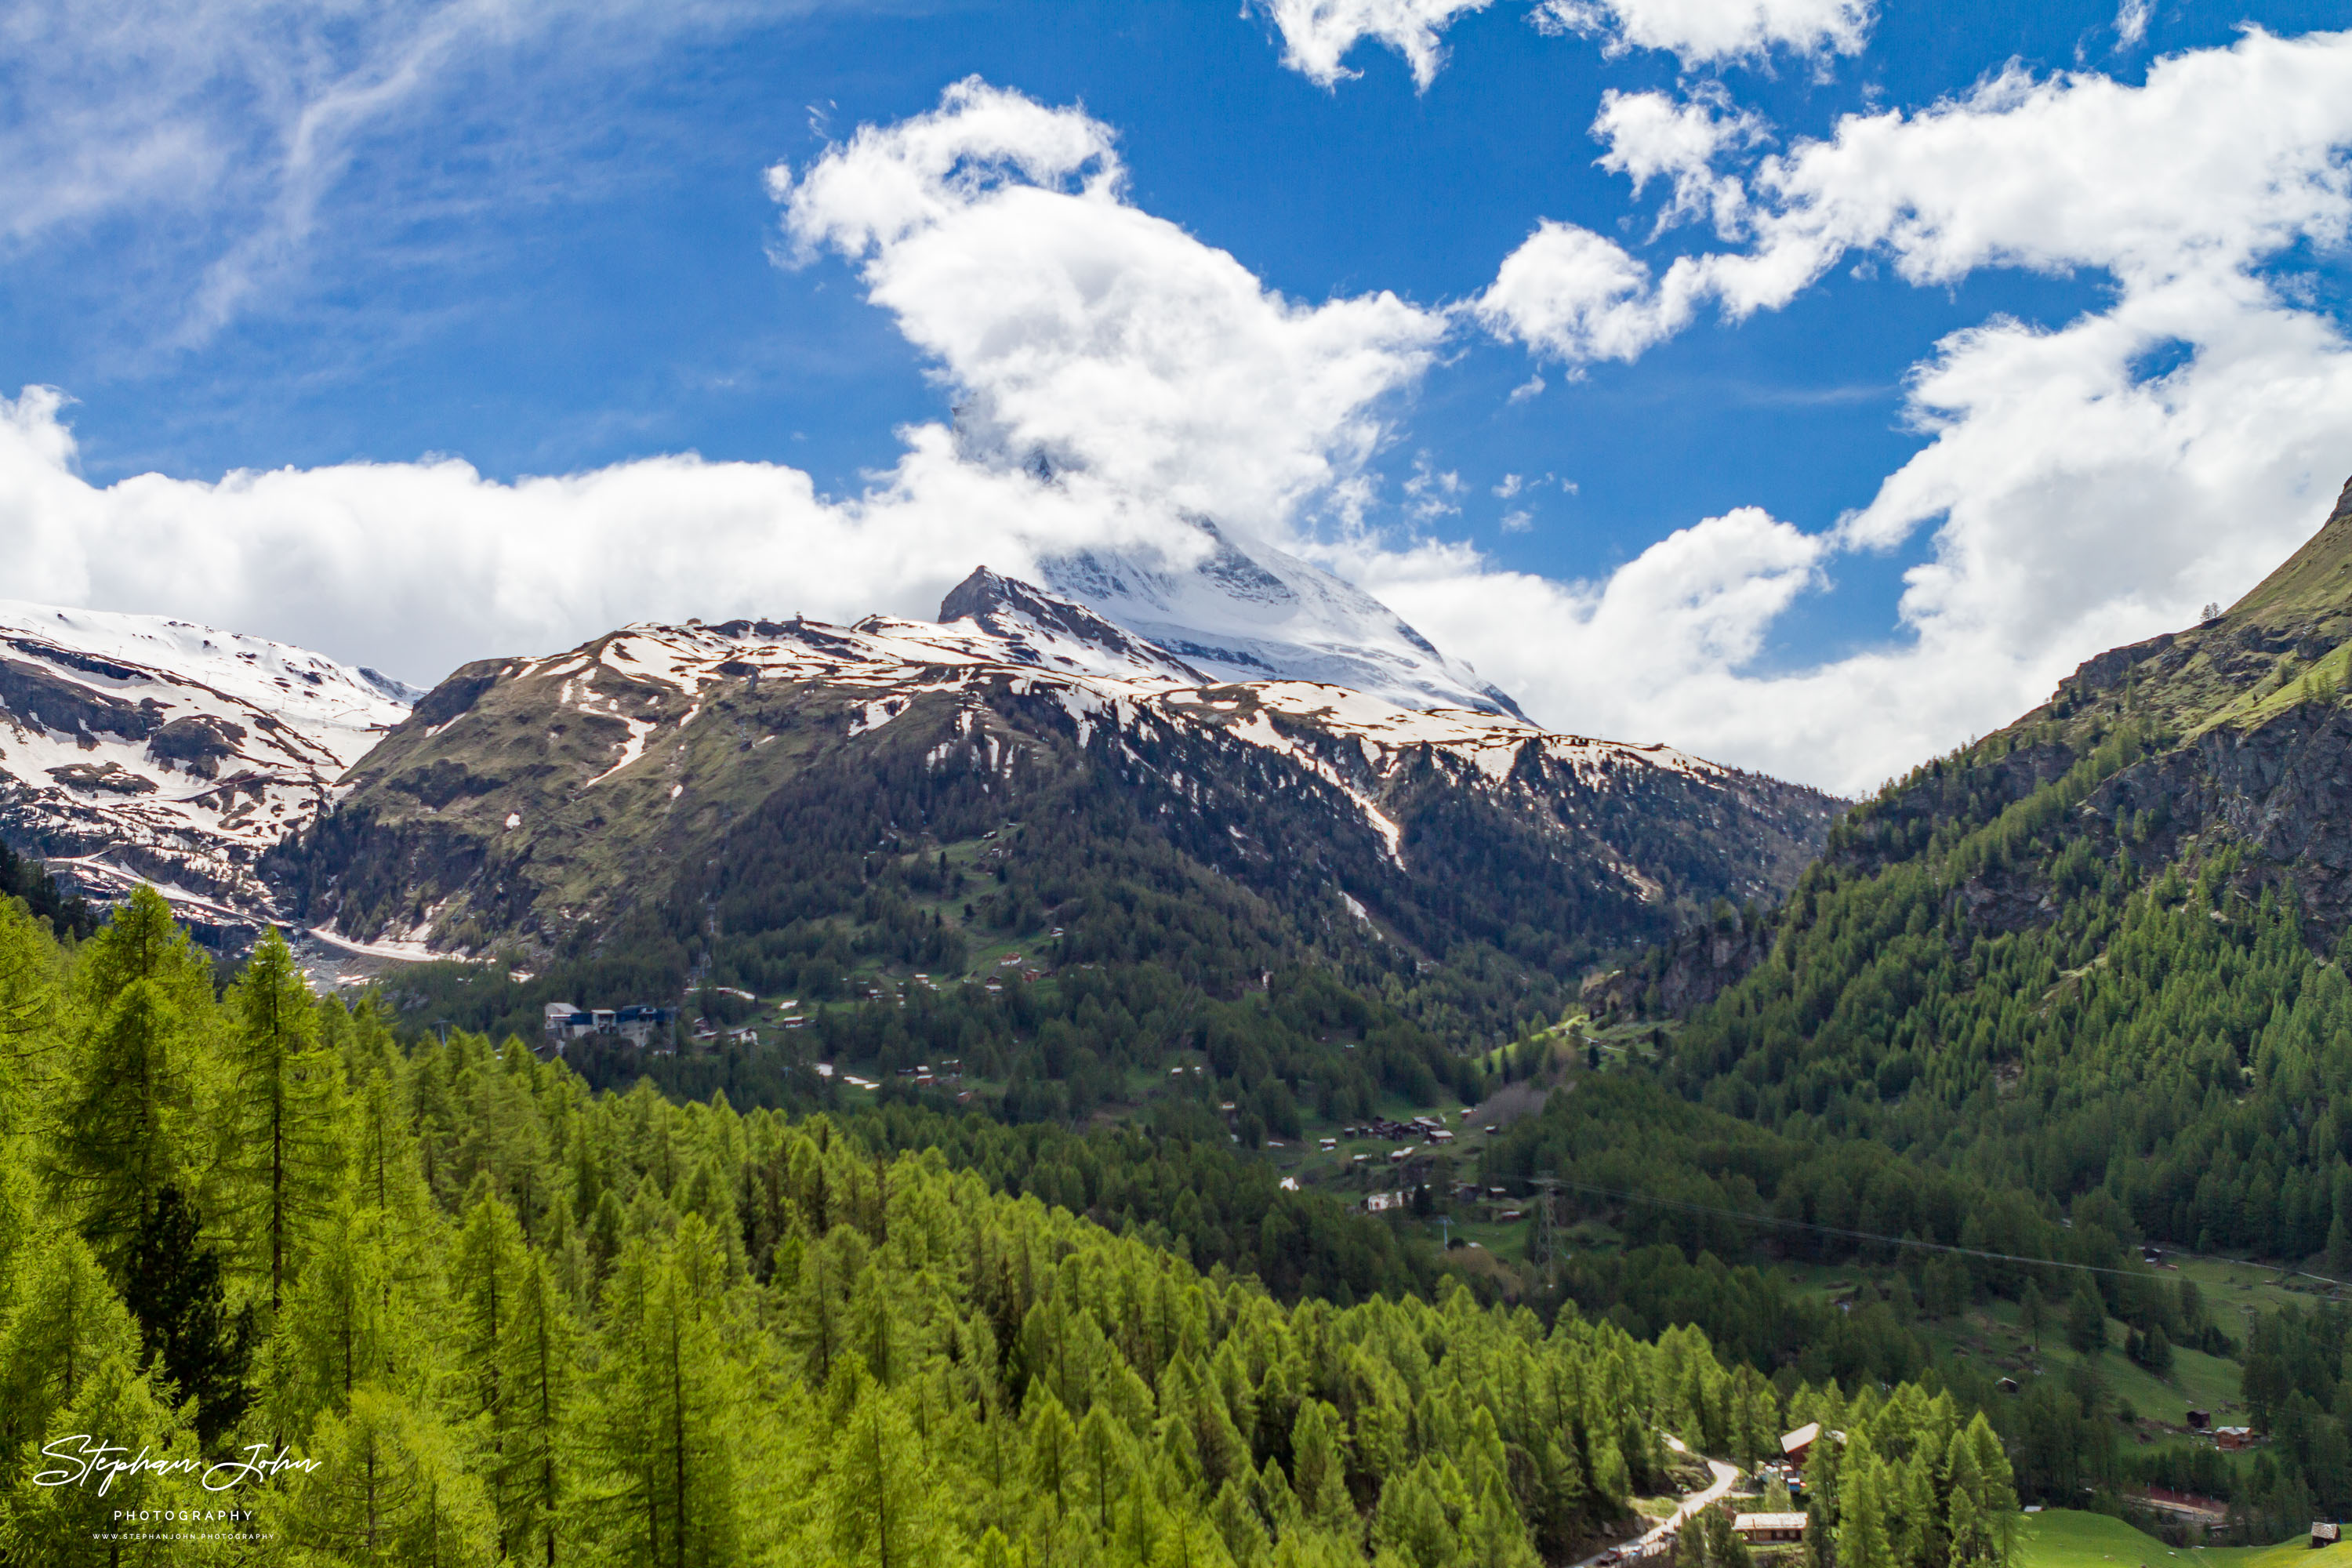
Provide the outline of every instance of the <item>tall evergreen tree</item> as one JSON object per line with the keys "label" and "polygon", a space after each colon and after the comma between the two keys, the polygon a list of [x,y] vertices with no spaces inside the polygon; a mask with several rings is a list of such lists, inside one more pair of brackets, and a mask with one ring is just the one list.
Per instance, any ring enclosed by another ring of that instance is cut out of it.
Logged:
{"label": "tall evergreen tree", "polygon": [[0,895],[0,1140],[25,1131],[26,1116],[42,1087],[62,1071],[58,982],[61,967],[56,946],[44,936],[23,904]]}
{"label": "tall evergreen tree", "polygon": [[667,1244],[645,1237],[630,1244],[604,1293],[606,1351],[587,1396],[590,1423],[583,1455],[591,1468],[583,1510],[598,1521],[613,1555],[630,1568],[726,1568],[740,1560],[740,1524],[734,1456],[739,1375],[725,1356],[716,1303],[691,1291],[677,1254],[710,1244],[697,1220],[688,1219]]}
{"label": "tall evergreen tree", "polygon": [[198,1215],[175,1184],[160,1193],[157,1205],[133,1243],[122,1283],[122,1298],[140,1321],[142,1352],[162,1369],[181,1398],[196,1401],[195,1433],[208,1452],[235,1426],[252,1400],[245,1379],[255,1343],[256,1325],[250,1304],[231,1311],[225,1297],[219,1255],[204,1238]]}
{"label": "tall evergreen tree", "polygon": [[511,1418],[505,1379],[511,1334],[531,1257],[511,1209],[491,1188],[487,1173],[478,1179],[453,1253],[450,1282],[455,1313],[451,1348],[457,1369],[466,1382],[464,1414],[487,1448],[492,1499],[500,1521],[500,1555],[512,1554],[506,1526],[520,1511],[518,1500],[509,1496],[509,1484],[516,1479],[509,1447]]}
{"label": "tall evergreen tree", "polygon": [[359,1562],[395,1568],[486,1568],[496,1560],[492,1514],[479,1480],[465,1469],[458,1446],[441,1424],[396,1395],[373,1386],[355,1389],[347,1409],[325,1417],[312,1435],[305,1458],[317,1465],[299,1477],[268,1514],[289,1545],[318,1554],[317,1560]]}
{"label": "tall evergreen tree", "polygon": [[85,1385],[107,1362],[135,1369],[140,1359],[137,1326],[87,1246],[72,1233],[56,1232],[25,1247],[14,1269],[0,1326],[0,1487],[16,1484],[31,1455],[55,1430],[55,1417],[82,1396]]}
{"label": "tall evergreen tree", "polygon": [[2105,1304],[2095,1289],[2086,1282],[2080,1286],[2069,1302],[2067,1312],[2067,1340],[2069,1346],[2081,1355],[2095,1356],[2105,1349],[2107,1342],[2107,1312]]}
{"label": "tall evergreen tree", "polygon": [[1835,1539],[1837,1568],[1900,1568],[1890,1542],[1890,1479],[1885,1465],[1858,1429],[1852,1435],[1842,1466],[1836,1500],[1839,1520]]}
{"label": "tall evergreen tree", "polygon": [[920,1443],[900,1399],[879,1382],[868,1382],[834,1445],[833,1470],[827,1486],[826,1507],[835,1562],[865,1568],[928,1568],[945,1562],[938,1525],[939,1506]]}
{"label": "tall evergreen tree", "polygon": [[267,1284],[270,1310],[278,1310],[301,1256],[331,1209],[344,1154],[339,1126],[343,1066],[335,1055],[320,1047],[317,1006],[283,937],[272,928],[258,945],[229,999],[236,1024],[226,1041],[227,1084],[222,1135],[232,1202],[239,1213],[238,1232],[248,1239],[243,1264]]}
{"label": "tall evergreen tree", "polygon": [[151,886],[137,887],[76,956],[74,992],[87,1016],[97,1018],[132,982],[148,981],[160,986],[175,1010],[191,1018],[208,1013],[215,995],[212,961],[190,942],[186,932],[174,922],[168,902]]}
{"label": "tall evergreen tree", "polygon": [[164,984],[153,979],[131,979],[113,994],[88,1044],[55,1140],[54,1180],[71,1215],[104,1261],[119,1274],[126,1267],[137,1238],[152,1225],[163,1193],[182,1182],[195,1100],[184,1016]]}
{"label": "tall evergreen tree", "polygon": [[[51,1484],[20,1484],[13,1496],[0,1492],[0,1561],[15,1568],[77,1568],[102,1563],[112,1568],[168,1568],[189,1559],[173,1529],[142,1522],[157,1514],[165,1519],[219,1500],[203,1491],[197,1474],[148,1469],[68,1480],[89,1456],[86,1445],[63,1450],[69,1457],[36,1459]],[[51,1416],[53,1434],[83,1434],[119,1450],[112,1460],[201,1463],[195,1443],[180,1429],[170,1406],[128,1356],[116,1352],[103,1356],[81,1376],[73,1398]]]}
{"label": "tall evergreen tree", "polygon": [[519,1560],[536,1555],[551,1568],[559,1562],[559,1541],[566,1516],[568,1456],[562,1450],[562,1437],[567,1429],[577,1333],[547,1258],[538,1252],[528,1253],[502,1330],[500,1352],[503,1423],[500,1434],[500,1462],[493,1491],[510,1555]]}

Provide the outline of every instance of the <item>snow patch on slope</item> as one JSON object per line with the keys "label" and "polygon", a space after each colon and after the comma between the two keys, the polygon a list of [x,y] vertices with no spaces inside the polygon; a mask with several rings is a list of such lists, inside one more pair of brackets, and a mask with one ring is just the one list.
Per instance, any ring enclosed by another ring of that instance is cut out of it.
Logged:
{"label": "snow patch on slope", "polygon": [[341,778],[423,695],[393,679],[293,647],[181,620],[0,600],[0,823],[13,841],[37,848],[96,892],[111,893],[138,879],[154,880],[194,911],[267,910],[268,900],[254,869],[258,855],[287,831],[305,826],[333,802]]}
{"label": "snow patch on slope", "polygon": [[[1729,771],[1668,749],[1552,734],[1496,706],[1437,706],[1433,679],[1399,695],[1297,678],[1223,683],[1190,650],[1181,658],[1076,604],[982,569],[948,597],[940,624],[873,616],[846,627],[809,620],[630,626],[604,639],[593,661],[561,655],[535,662],[543,670],[606,668],[693,696],[713,681],[731,678],[819,682],[845,694],[845,736],[871,735],[908,711],[913,699],[926,692],[976,692],[997,681],[1011,694],[1048,696],[1069,716],[1083,747],[1103,731],[1129,736],[1149,722],[1185,727],[1279,755],[1339,795],[1379,837],[1389,858],[1402,864],[1402,829],[1380,795],[1411,758],[1437,755],[1465,781],[1501,789],[1530,750],[1570,770],[1583,786],[1601,790],[1657,770],[1726,781]],[[568,685],[567,699],[599,705],[631,726],[622,760],[588,783],[602,782],[644,755],[656,726],[621,712],[621,699],[602,692],[593,700]],[[981,727],[982,710],[968,706],[959,718],[959,736],[984,749],[991,772],[1012,768],[1015,757]],[[930,749],[930,765],[945,762],[945,746]],[[1345,750],[1317,743],[1336,738]]]}

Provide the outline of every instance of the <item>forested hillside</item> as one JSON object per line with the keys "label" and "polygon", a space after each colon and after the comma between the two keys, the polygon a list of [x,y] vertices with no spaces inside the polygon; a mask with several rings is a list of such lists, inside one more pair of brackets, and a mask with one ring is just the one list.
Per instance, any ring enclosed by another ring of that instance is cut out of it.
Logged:
{"label": "forested hillside", "polygon": [[[1638,1331],[1649,1321],[1699,1321],[1737,1353],[1803,1369],[1916,1376],[1933,1342],[1960,1347],[2000,1315],[2018,1325],[2020,1483],[2053,1501],[2147,1479],[2226,1497],[2264,1531],[2352,1507],[2352,1396],[2335,1373],[2347,1333],[2341,1309],[2263,1310],[2242,1322],[2208,1310],[2192,1283],[2141,1266],[2144,1245],[2266,1260],[2352,1281],[2352,713],[2343,695],[2352,647],[2352,486],[2320,534],[2243,601],[2198,627],[2095,658],[2017,724],[1918,768],[1846,816],[1780,910],[1763,922],[1721,910],[1717,931],[1652,950],[1591,992],[1634,1048],[1624,1080],[1582,1084],[1489,1151],[1488,1172],[1564,1177],[1569,1212],[1607,1221],[1623,1247],[1579,1258],[1570,1288]],[[2215,1398],[2228,1398],[2271,1445],[2247,1464],[2186,1445],[2179,1423],[2199,1397],[2172,1371],[2175,1346],[2212,1353]],[[1789,1281],[1822,1261],[1875,1272],[1879,1300],[1829,1317]],[[2110,1385],[2099,1363],[2137,1377],[2167,1407],[2154,1426]],[[2062,1375],[2032,1344],[2061,1315],[2084,1355]],[[2120,1319],[2128,1357],[2108,1357],[2108,1321]]]}
{"label": "forested hillside", "polygon": [[[404,1052],[374,1009],[312,1000],[274,939],[226,990],[145,890],[87,943],[61,949],[17,900],[0,901],[0,1539],[7,1563],[736,1563],[1528,1564],[1608,1531],[1666,1467],[1664,1433],[1738,1458],[1769,1452],[1781,1423],[1817,1414],[1853,1434],[1815,1505],[1845,1568],[1910,1568],[2004,1560],[2011,1485],[1999,1439],[1949,1397],[1916,1387],[1780,1391],[1685,1329],[1643,1342],[1609,1323],[1480,1307],[1467,1291],[1285,1306],[1262,1287],[954,1171],[939,1152],[887,1154],[826,1121],[589,1091],[567,1068],[463,1033]],[[290,1466],[223,1492],[211,1464],[253,1454]]]}
{"label": "forested hillside", "polygon": [[2352,1127],[2333,1108],[2352,1084],[2352,990],[2343,971],[2352,887],[2342,848],[2352,827],[2352,715],[2340,692],[2352,628],[2352,489],[2325,530],[2261,587],[2214,623],[2091,660],[2046,706],[1981,742],[1924,766],[1849,816],[1790,897],[1770,959],[1694,1017],[1681,1036],[1675,1068],[1686,1089],[1735,1116],[1817,1137],[1864,1137],[2062,1202],[2102,1191],[2127,1215],[2125,1237],[2327,1263],[2329,1273],[2352,1277]]}

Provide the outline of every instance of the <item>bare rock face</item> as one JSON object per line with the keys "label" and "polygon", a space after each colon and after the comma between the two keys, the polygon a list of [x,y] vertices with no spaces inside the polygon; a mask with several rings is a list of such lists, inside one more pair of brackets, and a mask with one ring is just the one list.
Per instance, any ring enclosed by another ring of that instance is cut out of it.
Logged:
{"label": "bare rock face", "polygon": [[1769,955],[1775,934],[1768,911],[1752,903],[1738,908],[1727,901],[1720,903],[1708,918],[1641,954],[1634,962],[1587,978],[1580,990],[1580,1003],[1596,1023],[1605,1025],[1635,1016],[1681,1016],[1712,1000]]}
{"label": "bare rock face", "polygon": [[219,777],[223,763],[234,762],[249,733],[244,727],[215,713],[184,714],[162,725],[149,739],[148,754],[160,763],[174,766],[190,775],[210,780]]}

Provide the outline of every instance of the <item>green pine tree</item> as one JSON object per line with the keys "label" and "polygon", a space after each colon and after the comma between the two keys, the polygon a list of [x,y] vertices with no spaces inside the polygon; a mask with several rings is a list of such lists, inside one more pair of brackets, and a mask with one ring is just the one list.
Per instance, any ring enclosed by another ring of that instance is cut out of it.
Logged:
{"label": "green pine tree", "polygon": [[1837,1502],[1839,1519],[1835,1538],[1837,1568],[1899,1568],[1890,1538],[1890,1477],[1858,1429],[1853,1434],[1843,1464]]}
{"label": "green pine tree", "polygon": [[562,1438],[567,1427],[578,1333],[547,1258],[537,1252],[527,1254],[501,1332],[501,1460],[492,1489],[511,1556],[520,1561],[537,1554],[551,1568],[559,1562],[558,1543],[565,1516],[568,1474]]}
{"label": "green pine tree", "polygon": [[302,1458],[317,1465],[299,1477],[269,1513],[269,1522],[289,1545],[320,1554],[317,1560],[359,1562],[401,1568],[484,1568],[497,1560],[492,1510],[479,1480],[467,1471],[453,1435],[427,1413],[379,1388],[360,1387],[343,1412],[327,1415],[311,1434]]}
{"label": "green pine tree", "polygon": [[940,1536],[938,1500],[920,1443],[900,1399],[879,1382],[867,1382],[835,1442],[826,1504],[834,1562],[873,1568],[929,1568],[947,1560]]}
{"label": "green pine tree", "polygon": [[709,1244],[698,1220],[689,1218],[667,1242],[644,1237],[627,1246],[604,1296],[606,1330],[603,1359],[583,1397],[588,1424],[581,1456],[588,1469],[581,1506],[583,1518],[617,1560],[632,1568],[727,1568],[740,1561],[740,1498],[736,1482],[735,1445],[741,1376],[724,1353],[718,1302],[695,1294],[678,1256]]}

